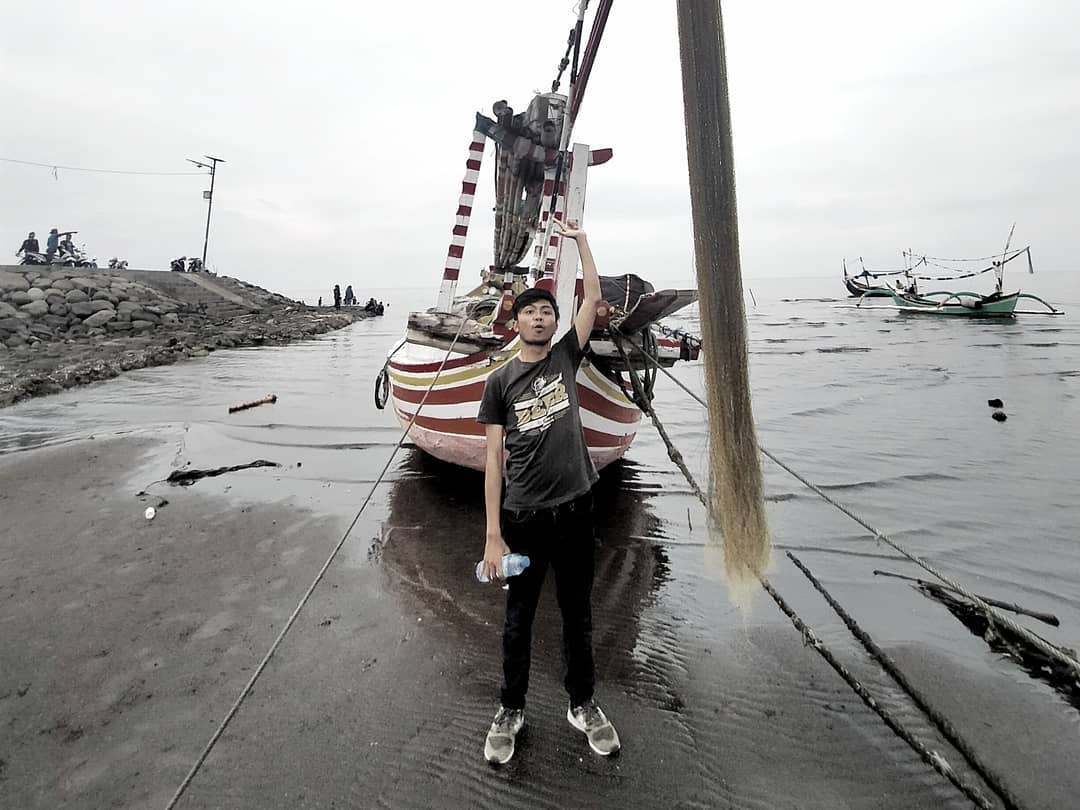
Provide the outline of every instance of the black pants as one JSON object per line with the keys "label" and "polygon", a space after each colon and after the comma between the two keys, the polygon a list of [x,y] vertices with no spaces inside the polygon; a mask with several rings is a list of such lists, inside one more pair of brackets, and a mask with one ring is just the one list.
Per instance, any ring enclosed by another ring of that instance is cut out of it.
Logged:
{"label": "black pants", "polygon": [[591,493],[554,508],[517,512],[503,509],[501,517],[503,537],[513,552],[529,555],[531,565],[521,574],[509,579],[503,642],[504,679],[501,696],[502,705],[510,709],[524,708],[529,676],[533,622],[542,585],[549,566],[554,570],[557,596],[563,623],[563,653],[566,670],[564,683],[572,705],[579,705],[593,697],[594,671],[592,644],[591,594],[594,569],[594,532]]}

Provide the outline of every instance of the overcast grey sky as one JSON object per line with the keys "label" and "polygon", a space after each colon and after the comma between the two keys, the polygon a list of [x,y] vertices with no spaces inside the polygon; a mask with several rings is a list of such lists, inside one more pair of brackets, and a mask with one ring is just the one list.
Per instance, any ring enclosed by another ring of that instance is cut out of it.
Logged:
{"label": "overcast grey sky", "polygon": [[[208,262],[219,270],[279,290],[323,289],[338,281],[358,288],[439,283],[474,115],[504,97],[518,110],[551,82],[574,16],[570,0],[377,3],[162,2],[45,0],[0,5],[0,110],[0,157],[54,164],[145,171],[186,171],[185,158],[211,154],[226,158],[218,177]],[[1080,252],[1075,202],[1080,177],[1080,4],[1073,0],[909,0],[903,4],[840,0],[809,3],[730,0],[724,7],[734,124],[744,277],[838,274],[842,257],[864,256],[873,265],[898,265],[903,247],[938,255],[982,255],[1000,249],[1013,221],[1018,244],[1031,242],[1038,269],[1069,270]],[[591,172],[586,222],[603,273],[635,272],[653,280],[688,279],[694,273],[674,3],[616,0],[575,134],[577,141],[615,148],[615,159]],[[202,176],[149,177],[58,171],[0,162],[0,250],[14,251],[29,229],[72,228],[100,260],[122,255],[135,266],[164,267],[174,255],[201,253],[205,211]],[[467,284],[490,259],[491,147],[461,275]]]}

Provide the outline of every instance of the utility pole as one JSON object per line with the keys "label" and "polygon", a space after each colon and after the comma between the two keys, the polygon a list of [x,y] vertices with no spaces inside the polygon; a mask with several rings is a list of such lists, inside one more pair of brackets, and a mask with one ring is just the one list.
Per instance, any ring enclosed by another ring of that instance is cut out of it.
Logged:
{"label": "utility pole", "polygon": [[210,172],[211,182],[209,191],[204,191],[204,196],[208,201],[208,207],[202,259],[202,269],[207,272],[206,260],[208,240],[212,207],[214,184],[217,162],[227,162],[223,159],[207,155],[203,156],[212,162],[207,164],[197,160],[189,159],[185,159],[199,167],[209,169]]}

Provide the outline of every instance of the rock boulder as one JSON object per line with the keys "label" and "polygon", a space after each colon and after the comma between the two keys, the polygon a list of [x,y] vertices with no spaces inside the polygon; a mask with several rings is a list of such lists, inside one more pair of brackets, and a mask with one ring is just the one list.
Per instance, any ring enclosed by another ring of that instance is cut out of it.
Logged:
{"label": "rock boulder", "polygon": [[23,274],[9,271],[0,271],[0,291],[9,290],[26,290],[31,286]]}
{"label": "rock boulder", "polygon": [[116,317],[116,312],[111,309],[98,310],[83,320],[83,325],[89,328],[94,328],[101,327]]}

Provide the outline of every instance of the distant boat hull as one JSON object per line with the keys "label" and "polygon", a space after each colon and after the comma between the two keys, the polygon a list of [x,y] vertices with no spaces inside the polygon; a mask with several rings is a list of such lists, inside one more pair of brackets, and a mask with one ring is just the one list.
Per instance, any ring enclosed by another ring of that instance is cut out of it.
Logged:
{"label": "distant boat hull", "polygon": [[845,285],[851,297],[860,297],[871,291],[880,290],[887,290],[888,288],[884,286],[874,285],[868,282],[858,280],[858,277],[851,277],[844,275],[844,281]]}
{"label": "distant boat hull", "polygon": [[934,315],[968,317],[1013,317],[1021,293],[982,295],[976,293],[940,291],[923,294],[901,293],[890,290],[869,290],[861,298],[880,297],[890,297],[900,311]]}

